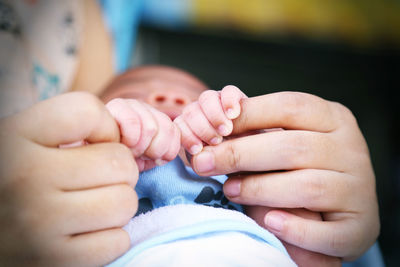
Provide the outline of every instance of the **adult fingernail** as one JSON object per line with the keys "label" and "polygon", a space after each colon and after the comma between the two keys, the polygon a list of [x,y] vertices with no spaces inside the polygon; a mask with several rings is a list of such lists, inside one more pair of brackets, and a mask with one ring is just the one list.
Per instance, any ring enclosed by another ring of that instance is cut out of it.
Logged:
{"label": "adult fingernail", "polygon": [[241,187],[241,180],[239,179],[233,179],[229,180],[225,183],[223,188],[224,190],[224,192],[227,197],[232,197],[230,198],[236,197],[240,195]]}
{"label": "adult fingernail", "polygon": [[284,223],[286,219],[286,217],[280,214],[267,214],[264,220],[266,227],[270,230],[275,233],[278,233],[282,231]]}
{"label": "adult fingernail", "polygon": [[194,158],[194,162],[193,163],[196,171],[203,173],[209,172],[215,169],[215,159],[213,154],[207,151],[203,151]]}

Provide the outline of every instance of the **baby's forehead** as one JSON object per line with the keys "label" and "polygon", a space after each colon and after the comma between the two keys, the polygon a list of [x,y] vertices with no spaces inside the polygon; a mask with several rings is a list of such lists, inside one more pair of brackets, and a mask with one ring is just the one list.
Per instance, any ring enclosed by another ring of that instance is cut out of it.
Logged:
{"label": "baby's forehead", "polygon": [[143,71],[133,71],[125,73],[119,76],[111,83],[110,87],[130,87],[133,92],[133,90],[142,91],[143,89],[143,85],[146,84],[146,90],[152,91],[156,90],[171,91],[177,92],[182,91],[183,94],[189,91],[196,94],[199,94],[205,90],[208,89],[206,85],[196,78],[188,74],[175,71],[171,70],[171,71],[164,70],[162,71],[151,71],[147,72]]}

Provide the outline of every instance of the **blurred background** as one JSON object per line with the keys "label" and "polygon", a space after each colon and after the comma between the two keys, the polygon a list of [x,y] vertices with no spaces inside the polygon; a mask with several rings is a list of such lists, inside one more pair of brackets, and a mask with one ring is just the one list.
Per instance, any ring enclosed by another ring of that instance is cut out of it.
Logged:
{"label": "blurred background", "polygon": [[251,96],[286,90],[312,93],[329,100],[341,102],[352,110],[368,143],[376,175],[381,221],[381,232],[379,243],[387,266],[400,266],[400,135],[400,101],[398,97],[400,89],[400,0],[365,0],[361,1],[335,0],[196,0],[141,0],[141,11],[137,21],[130,22],[139,24],[138,32],[132,33],[129,45],[137,45],[131,63],[135,65],[160,63],[182,68],[196,75],[214,89],[219,89],[228,84],[234,84]]}

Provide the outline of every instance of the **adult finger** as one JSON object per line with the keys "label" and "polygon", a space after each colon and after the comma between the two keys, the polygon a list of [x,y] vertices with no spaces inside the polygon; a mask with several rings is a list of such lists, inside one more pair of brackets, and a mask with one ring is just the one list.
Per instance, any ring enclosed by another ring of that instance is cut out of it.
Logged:
{"label": "adult finger", "polygon": [[13,121],[11,127],[16,127],[17,131],[28,139],[45,146],[56,147],[61,144],[69,144],[81,140],[85,140],[90,143],[105,142],[119,142],[119,132],[118,127],[111,115],[100,100],[96,97],[88,93],[77,92],[62,95],[40,102],[32,107],[10,118],[9,122]]}
{"label": "adult finger", "polygon": [[[308,266],[312,265],[321,266],[341,266],[341,262],[340,258],[336,257],[329,256],[321,253],[310,251],[296,246],[281,240],[288,252],[291,257],[296,263],[299,266]],[[245,208],[246,214],[255,220],[260,226],[265,227],[265,216],[269,211],[273,210],[272,208],[263,206],[246,206]],[[284,209],[288,212],[297,216],[310,220],[322,221],[322,215],[318,212],[312,212],[308,210],[304,209]]]}
{"label": "adult finger", "polygon": [[[37,176],[38,180],[46,178],[50,180],[50,184],[54,184],[57,188],[68,191],[75,190],[79,190],[101,186],[125,183],[133,187],[135,186],[138,178],[138,169],[130,151],[126,146],[116,143],[104,143],[100,144],[92,144],[81,147],[61,149],[48,149],[47,153],[43,153],[43,157],[39,157],[38,161],[46,161],[46,168],[40,169],[37,168],[33,170],[32,175]],[[36,162],[31,162],[33,167]]]}
{"label": "adult finger", "polygon": [[217,131],[221,136],[225,136],[229,135],[232,131],[233,126],[232,121],[227,118],[223,109],[220,98],[220,93],[213,90],[209,90],[202,93],[199,98],[198,102],[204,114],[207,118],[209,122]]}
{"label": "adult finger", "polygon": [[136,212],[138,203],[137,196],[134,190],[131,186],[124,184],[115,185],[107,186],[86,190],[74,191],[64,193],[60,199],[59,203],[64,208],[60,208],[60,212],[55,211],[55,217],[60,220],[55,228],[65,235],[69,235],[125,226]]}
{"label": "adult finger", "polygon": [[288,131],[275,131],[262,133],[228,140],[216,146],[208,146],[204,148],[202,152],[194,156],[193,161],[194,170],[201,175],[210,175],[231,173],[241,171],[257,171],[288,170],[306,168],[341,170],[347,166],[348,162],[343,161],[342,150],[328,134],[316,132],[287,130]]}
{"label": "adult finger", "polygon": [[99,231],[86,233],[69,237],[64,241],[62,249],[58,247],[52,248],[50,252],[58,256],[57,262],[69,262],[71,266],[103,266],[111,262],[120,256],[130,248],[130,239],[127,232],[120,228],[116,228],[114,229],[110,229]]}
{"label": "adult finger", "polygon": [[297,92],[280,92],[244,99],[242,101],[242,111],[240,115],[234,122],[233,134],[238,134],[253,130],[276,128],[304,130],[323,132],[329,132],[335,130],[340,124],[340,112],[341,108],[338,108],[339,104],[331,102],[310,94]]}
{"label": "adult finger", "polygon": [[[266,228],[273,233],[280,239],[285,241],[293,245],[309,250],[333,256],[341,257],[352,253],[348,251],[343,251],[350,247],[346,244],[354,244],[353,239],[357,240],[361,230],[357,220],[353,219],[350,213],[340,220],[332,221],[317,221],[303,218],[282,210],[272,210],[265,215],[264,223]],[[358,244],[361,246],[367,248],[372,244]],[[358,247],[353,249],[358,251]]]}
{"label": "adult finger", "polygon": [[[351,192],[352,188],[356,188],[358,182],[351,175],[333,171],[314,169],[304,169],[291,171],[266,173],[257,174],[249,173],[242,176],[234,176],[229,178],[225,183],[223,188],[225,194],[231,201],[242,204],[267,206],[269,207],[304,208],[321,212],[339,211],[353,212],[348,204],[357,200]],[[282,192],[286,192],[283,198]]]}

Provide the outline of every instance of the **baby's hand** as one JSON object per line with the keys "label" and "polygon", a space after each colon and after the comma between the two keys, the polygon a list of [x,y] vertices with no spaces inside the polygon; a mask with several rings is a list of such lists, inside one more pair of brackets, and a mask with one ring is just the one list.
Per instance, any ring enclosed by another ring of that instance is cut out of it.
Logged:
{"label": "baby's hand", "polygon": [[203,142],[210,145],[216,145],[222,142],[224,136],[227,136],[231,134],[233,127],[232,120],[238,117],[241,111],[240,100],[247,97],[240,89],[232,85],[229,85],[224,87],[221,91],[208,90],[202,93],[197,101],[192,103],[185,107],[181,115],[177,117],[174,121],[177,124],[181,131],[181,142],[183,147],[190,153],[194,155],[202,151],[203,146]]}
{"label": "baby's hand", "polygon": [[161,112],[147,104],[134,99],[124,99],[119,98],[111,100],[106,106],[119,125],[122,143],[130,148],[140,171],[146,170],[152,168],[156,165],[161,165],[174,159],[178,154],[180,147],[180,131],[167,115]]}

